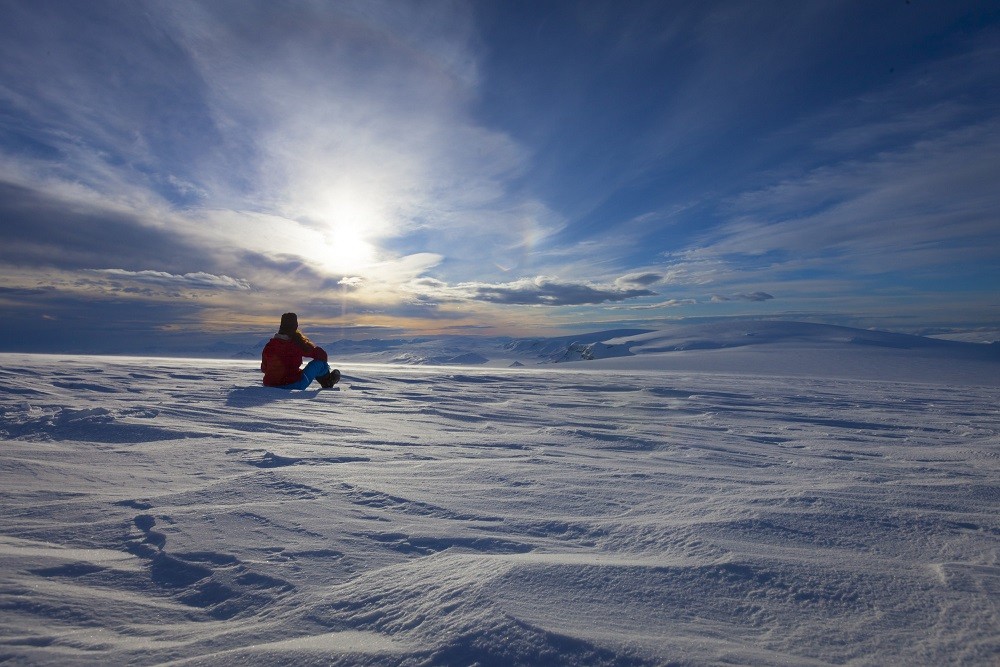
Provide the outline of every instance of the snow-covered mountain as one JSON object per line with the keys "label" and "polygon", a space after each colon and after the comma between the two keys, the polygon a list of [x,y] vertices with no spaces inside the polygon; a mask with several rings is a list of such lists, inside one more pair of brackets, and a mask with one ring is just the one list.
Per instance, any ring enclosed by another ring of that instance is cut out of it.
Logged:
{"label": "snow-covered mountain", "polygon": [[610,330],[570,336],[520,338],[473,336],[448,336],[388,339],[350,340],[339,340],[322,345],[332,358],[372,363],[388,363],[414,365],[487,365],[494,366],[527,365],[574,360],[574,350],[612,338],[643,334],[649,330]]}
{"label": "snow-covered mountain", "polygon": [[[615,359],[629,369],[662,368],[747,372],[780,375],[860,376],[875,379],[939,380],[974,375],[989,385],[992,374],[1000,375],[1000,346],[948,340],[913,335],[804,322],[735,320],[704,322],[682,322],[654,330],[614,330],[559,337],[507,338],[460,336],[335,341],[322,345],[337,363],[381,363],[415,365],[450,365],[504,367],[580,362],[594,369],[606,366],[605,360]],[[250,358],[259,355],[259,348],[247,351]]]}

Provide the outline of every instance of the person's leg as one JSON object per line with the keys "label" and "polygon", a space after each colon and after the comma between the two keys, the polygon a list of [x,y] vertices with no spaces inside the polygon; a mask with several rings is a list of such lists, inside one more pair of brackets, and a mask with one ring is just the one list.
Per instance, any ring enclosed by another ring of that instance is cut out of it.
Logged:
{"label": "person's leg", "polygon": [[308,363],[303,370],[303,376],[302,381],[306,382],[306,383],[304,388],[309,386],[310,383],[318,377],[328,374],[330,371],[330,367],[326,361],[314,360]]}
{"label": "person's leg", "polygon": [[329,366],[326,361],[314,360],[307,364],[303,371],[303,376],[299,381],[281,386],[280,389],[299,390],[304,390],[312,383],[315,378],[329,373]]}

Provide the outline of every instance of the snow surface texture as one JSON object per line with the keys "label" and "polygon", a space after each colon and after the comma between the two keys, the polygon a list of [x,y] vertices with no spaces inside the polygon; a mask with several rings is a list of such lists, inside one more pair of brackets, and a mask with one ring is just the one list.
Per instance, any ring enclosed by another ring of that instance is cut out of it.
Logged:
{"label": "snow surface texture", "polygon": [[[648,664],[996,664],[1000,657],[1000,415],[992,362],[967,382],[927,377],[926,356],[902,357],[899,347],[863,345],[868,365],[882,363],[921,382],[782,377],[719,368],[711,350],[655,352],[591,362],[519,369],[340,365],[345,377],[337,388],[290,393],[261,387],[254,362],[0,355],[0,662],[47,664],[643,665]],[[655,370],[678,365],[678,355],[713,372]],[[802,364],[810,355],[801,339],[786,349]],[[646,369],[592,369],[642,359]],[[813,359],[831,351],[817,342]]]}

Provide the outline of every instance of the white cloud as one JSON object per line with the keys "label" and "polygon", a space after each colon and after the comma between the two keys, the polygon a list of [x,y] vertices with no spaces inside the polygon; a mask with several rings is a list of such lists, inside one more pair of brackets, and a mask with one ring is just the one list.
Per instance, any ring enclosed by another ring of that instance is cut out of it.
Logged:
{"label": "white cloud", "polygon": [[633,298],[655,295],[651,290],[639,288],[631,288],[567,281],[549,277],[542,276],[503,283],[465,282],[452,285],[440,280],[429,278],[418,279],[410,282],[408,289],[427,298],[445,301],[468,301],[512,305],[542,305],[547,306],[592,305],[610,302],[618,302]]}
{"label": "white cloud", "polygon": [[770,300],[774,298],[770,293],[760,291],[749,293],[740,293],[725,295],[712,295],[711,301],[716,303],[720,302],[741,301],[760,302]]}
{"label": "white cloud", "polygon": [[655,284],[663,280],[664,276],[655,272],[636,272],[621,276],[615,280],[615,285],[620,287],[631,286],[647,286]]}
{"label": "white cloud", "polygon": [[252,289],[250,284],[243,280],[224,275],[217,275],[201,272],[195,272],[178,275],[165,272],[152,270],[132,271],[121,269],[96,269],[89,272],[100,274],[110,278],[133,282],[178,288],[229,290],[248,291]]}
{"label": "white cloud", "polygon": [[670,300],[660,302],[653,304],[649,304],[625,306],[613,306],[612,309],[641,311],[642,310],[654,310],[694,305],[698,302],[694,299],[668,299]]}

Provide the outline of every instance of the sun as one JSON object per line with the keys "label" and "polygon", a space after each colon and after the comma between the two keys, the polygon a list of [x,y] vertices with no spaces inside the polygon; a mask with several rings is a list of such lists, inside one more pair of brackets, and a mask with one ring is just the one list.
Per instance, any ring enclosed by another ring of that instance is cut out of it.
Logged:
{"label": "sun", "polygon": [[339,190],[327,195],[312,216],[318,221],[317,230],[322,240],[312,252],[314,260],[331,272],[354,272],[363,270],[378,261],[378,252],[374,240],[385,225],[383,211],[366,198],[357,196],[352,193]]}
{"label": "sun", "polygon": [[336,268],[343,271],[357,271],[365,268],[376,262],[376,249],[373,243],[365,236],[363,227],[344,224],[334,224],[326,235],[325,252],[328,256],[322,259],[324,265]]}

